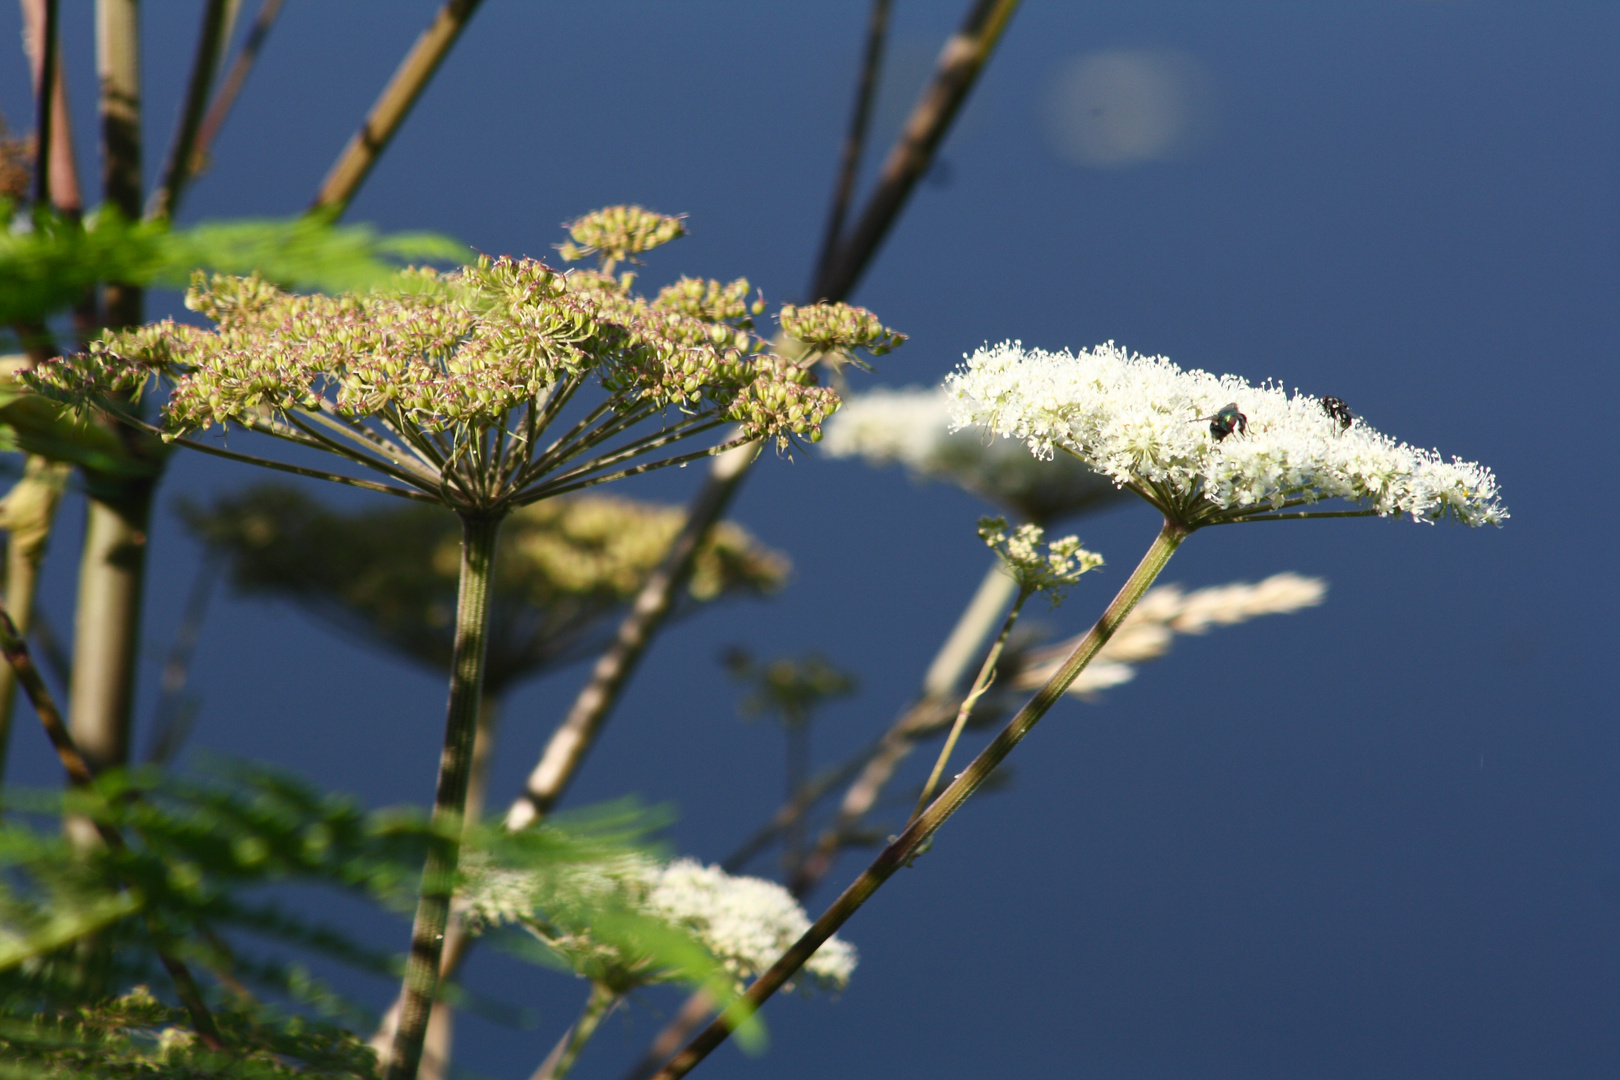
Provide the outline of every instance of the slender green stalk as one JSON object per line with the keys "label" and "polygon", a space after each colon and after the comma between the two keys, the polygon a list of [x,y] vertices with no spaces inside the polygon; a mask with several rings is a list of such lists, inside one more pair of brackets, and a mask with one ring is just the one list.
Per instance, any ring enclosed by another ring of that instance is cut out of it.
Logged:
{"label": "slender green stalk", "polygon": [[579,1017],[553,1050],[531,1076],[530,1080],[563,1080],[571,1070],[580,1053],[598,1028],[621,999],[622,995],[599,983],[593,983],[590,993]]}
{"label": "slender green stalk", "polygon": [[942,774],[970,715],[977,702],[989,688],[1003,649],[1025,603],[1034,591],[1027,587],[1021,589],[1002,626],[1000,633],[988,653],[970,691],[963,699],[946,740],[907,824],[919,817],[933,797]]}
{"label": "slender green stalk", "polygon": [[481,703],[487,647],[489,605],[500,518],[462,514],[463,536],[455,638],[446,726],[433,813],[435,835],[426,860],[401,992],[402,1008],[386,1074],[387,1080],[415,1080],[420,1063],[425,1035],[440,976],[440,964],[461,844],[460,840]]}
{"label": "slender green stalk", "polygon": [[[501,703],[498,689],[486,687],[478,713],[464,813],[465,829],[472,829],[479,823],[486,802],[488,775],[493,759]],[[440,1080],[448,1076],[455,1022],[455,1010],[449,1002],[441,999],[434,1002],[425,1036],[419,1080]],[[461,916],[453,905],[450,921],[444,934],[444,947],[440,960],[440,979],[453,974],[456,961],[465,949],[468,938]],[[385,1020],[390,1040],[394,1032]],[[393,1018],[397,1025],[397,1013]]]}
{"label": "slender green stalk", "polygon": [[1104,613],[1051,678],[929,807],[902,832],[816,921],[808,931],[724,1013],[718,1017],[657,1073],[655,1080],[672,1080],[685,1075],[774,994],[915,852],[969,798],[1044,715],[1109,640],[1189,533],[1185,526],[1166,520],[1156,539]]}

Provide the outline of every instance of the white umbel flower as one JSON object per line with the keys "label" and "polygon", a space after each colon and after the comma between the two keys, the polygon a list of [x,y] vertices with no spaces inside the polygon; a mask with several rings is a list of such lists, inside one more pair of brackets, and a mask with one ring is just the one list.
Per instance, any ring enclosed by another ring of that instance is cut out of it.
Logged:
{"label": "white umbel flower", "polygon": [[[458,902],[468,924],[475,931],[506,923],[527,927],[582,973],[623,986],[663,981],[669,974],[637,956],[618,955],[618,946],[595,938],[590,929],[589,911],[625,908],[682,930],[696,938],[738,986],[767,969],[812,925],[801,906],[783,886],[763,879],[734,875],[687,858],[665,864],[641,856],[626,857],[554,871],[517,870],[497,867],[475,856],[464,868],[465,883]],[[836,936],[825,942],[801,969],[798,984],[837,992],[846,987],[858,960],[854,947]]]}
{"label": "white umbel flower", "polygon": [[[946,381],[955,428],[977,425],[994,433],[1024,440],[1036,457],[1051,457],[1058,447],[1150,501],[1174,521],[1192,527],[1265,517],[1332,498],[1348,499],[1381,516],[1408,515],[1421,522],[1450,516],[1469,525],[1500,524],[1507,519],[1494,475],[1484,466],[1402,444],[1356,420],[1347,426],[1317,398],[1287,392],[1273,384],[1254,386],[1237,377],[1181,368],[1165,358],[1132,354],[1109,343],[1078,353],[1026,350],[1016,341],[976,350]],[[1234,402],[1246,423],[1224,436],[1207,421]]]}
{"label": "white umbel flower", "polygon": [[1032,457],[1015,439],[985,438],[981,432],[952,432],[950,399],[942,387],[881,389],[847,397],[824,429],[820,450],[836,458],[858,457],[875,467],[899,463],[917,478],[943,479],[1033,522],[1047,523],[1112,502],[1120,494],[1113,483],[1067,454],[1048,461]]}
{"label": "white umbel flower", "polygon": [[[706,866],[692,859],[680,859],[661,867],[652,878],[645,900],[648,912],[693,932],[736,980],[751,979],[769,967],[812,925],[801,906],[783,886],[765,879],[731,875],[716,866]],[[846,987],[858,960],[853,946],[834,935],[802,967],[800,983],[812,984],[822,989],[841,991]]]}

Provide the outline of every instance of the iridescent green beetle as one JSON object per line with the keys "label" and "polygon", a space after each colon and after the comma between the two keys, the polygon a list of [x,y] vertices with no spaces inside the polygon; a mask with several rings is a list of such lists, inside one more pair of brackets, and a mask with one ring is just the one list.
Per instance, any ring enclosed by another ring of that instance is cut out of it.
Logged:
{"label": "iridescent green beetle", "polygon": [[1240,411],[1236,402],[1230,402],[1212,416],[1195,418],[1192,422],[1209,421],[1210,431],[1217,442],[1222,441],[1235,430],[1243,434],[1247,433],[1247,417]]}

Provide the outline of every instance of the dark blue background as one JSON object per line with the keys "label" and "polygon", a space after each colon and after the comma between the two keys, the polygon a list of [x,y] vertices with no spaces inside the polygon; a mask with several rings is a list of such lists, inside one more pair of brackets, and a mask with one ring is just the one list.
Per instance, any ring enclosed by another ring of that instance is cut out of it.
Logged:
{"label": "dark blue background", "polygon": [[[863,963],[842,1000],[773,1003],[769,1056],[751,1061],[729,1046],[701,1068],[713,1076],[1590,1077],[1620,1070],[1620,751],[1613,700],[1616,377],[1620,120],[1620,7],[1563,3],[1031,3],[1018,14],[945,153],[949,182],[922,186],[855,298],[913,336],[874,381],[933,382],[984,339],[1074,348],[1108,339],[1179,362],[1339,395],[1384,431],[1494,466],[1514,516],[1500,532],[1358,520],[1211,531],[1187,544],[1164,578],[1197,586],[1291,570],[1331,579],[1325,607],[1191,640],[1098,705],[1063,704],[1014,756],[1014,789],[970,804],[917,868],[894,879],[845,929]],[[799,299],[819,237],[865,18],[865,3],[494,3],[481,11],[354,205],[351,220],[448,232],[487,252],[547,255],[564,219],[619,200],[690,214],[691,238],[652,256],[646,279],[747,274],[773,299]],[[818,647],[862,676],[862,697],[829,710],[815,737],[823,761],[877,733],[908,694],[986,564],[967,495],[816,457],[762,463],[734,513],[796,560],[795,584],[777,600],[704,613],[661,639],[570,794],[575,804],[632,792],[679,807],[678,848],[714,860],[754,827],[780,789],[779,734],[739,722],[716,652],[739,640],[769,655]],[[287,609],[231,599],[215,608],[194,679],[206,702],[195,746],[274,761],[378,803],[428,799],[442,720],[442,683],[328,634]],[[182,219],[298,212],[436,3],[290,4]],[[1218,128],[1186,159],[1098,172],[1062,162],[1043,146],[1040,104],[1049,80],[1071,56],[1111,48],[1178,48],[1202,63],[1219,106]],[[463,1022],[457,1062],[487,1075],[526,1076],[583,999],[583,986],[485,952],[471,966],[473,985],[541,1011],[537,1032]],[[157,170],[190,55],[199,3],[146,5],[148,176]],[[528,687],[513,699],[493,800],[510,797],[584,674],[575,668]],[[142,700],[147,708],[197,553],[167,515],[156,528]],[[1136,506],[1082,524],[1111,565],[1050,619],[1071,632],[1091,620],[1156,529]],[[919,78],[963,4],[899,2],[894,25],[895,73]],[[84,172],[94,176],[89,5],[68,4],[65,40]],[[599,1035],[575,1075],[613,1077],[659,1023],[640,1008]],[[49,566],[46,604],[68,623],[81,510],[69,503]],[[180,455],[163,492],[203,495],[260,478],[223,463]],[[53,783],[45,742],[19,724],[11,777]],[[0,68],[0,107],[23,128],[28,90],[20,57]],[[679,500],[698,482],[691,469],[620,490]],[[892,128],[915,87],[898,86],[883,114]],[[812,908],[858,869],[846,858]],[[16,42],[16,8],[4,7],[0,40]]]}

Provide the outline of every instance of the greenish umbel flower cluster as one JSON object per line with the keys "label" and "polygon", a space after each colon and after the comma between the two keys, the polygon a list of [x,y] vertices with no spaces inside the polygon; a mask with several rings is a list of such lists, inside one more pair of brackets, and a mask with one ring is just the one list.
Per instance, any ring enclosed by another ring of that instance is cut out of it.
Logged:
{"label": "greenish umbel flower cluster", "polygon": [[[686,291],[665,302],[647,301],[601,273],[563,274],[531,259],[487,259],[449,275],[408,270],[391,290],[331,297],[290,295],[255,277],[196,280],[186,303],[216,321],[213,331],[166,321],[102,337],[88,353],[43,365],[31,377],[37,389],[80,403],[140,392],[160,378],[171,388],[158,428],[169,439],[232,422],[313,448],[333,451],[387,475],[386,489],[485,514],[725,448],[721,447],[630,466],[626,463],[728,422],[739,426],[726,446],[773,437],[782,448],[796,437],[815,441],[838,398],[806,369],[766,350],[728,306],[718,319],[693,315]],[[607,394],[550,443],[541,437],[593,379]],[[666,421],[653,435],[615,440],[660,415]]]}
{"label": "greenish umbel flower cluster", "polygon": [[837,362],[852,362],[864,369],[870,370],[852,351],[859,347],[873,356],[883,355],[904,343],[906,336],[888,328],[869,310],[841,303],[822,302],[808,306],[783,305],[778,317],[783,334],[788,338],[801,344],[810,352],[832,358]]}
{"label": "greenish umbel flower cluster", "polygon": [[[476,726],[484,698],[497,541],[502,522],[518,508],[579,489],[768,440],[785,450],[796,438],[815,442],[839,398],[818,384],[812,365],[778,355],[754,334],[746,284],[678,287],[663,303],[633,293],[633,275],[612,276],[613,265],[682,233],[679,221],[628,207],[606,209],[575,223],[574,242],[601,255],[596,271],[561,272],[532,259],[486,258],[455,272],[405,271],[387,288],[329,297],[290,294],[256,277],[195,278],[186,304],[214,322],[212,330],[167,321],[101,337],[87,353],[42,364],[27,377],[31,388],[84,409],[105,409],[166,438],[218,455],[442,505],[459,515],[462,531],[446,725],[432,819],[436,831],[423,870],[388,1075],[414,1076],[437,984],[473,764]],[[328,453],[382,474],[381,482],[247,455],[188,438],[205,428],[234,425]],[[899,336],[830,304],[823,315],[830,324],[856,327],[856,337],[826,339],[820,351],[891,348]],[[129,403],[158,383],[169,392],[156,424],[134,415]],[[719,444],[681,454],[672,445],[725,425],[734,427]]]}
{"label": "greenish umbel flower cluster", "polygon": [[565,261],[574,262],[592,254],[597,254],[604,273],[611,273],[615,265],[620,261],[638,262],[637,255],[686,235],[683,218],[650,211],[638,205],[606,207],[584,215],[568,225],[571,241],[558,245],[559,254]]}
{"label": "greenish umbel flower cluster", "polygon": [[1045,531],[1035,524],[1022,524],[1008,533],[1008,522],[1002,517],[984,517],[979,520],[978,534],[1000,558],[1005,569],[1017,582],[1024,593],[1045,592],[1054,605],[1060,601],[1067,587],[1076,584],[1082,575],[1103,565],[1102,556],[1081,547],[1077,537],[1072,535],[1048,542],[1042,552]]}

